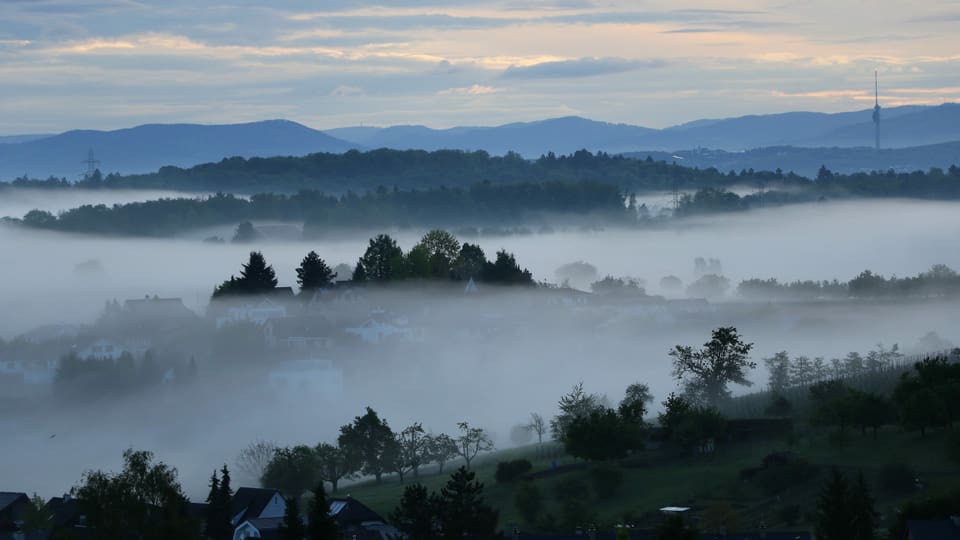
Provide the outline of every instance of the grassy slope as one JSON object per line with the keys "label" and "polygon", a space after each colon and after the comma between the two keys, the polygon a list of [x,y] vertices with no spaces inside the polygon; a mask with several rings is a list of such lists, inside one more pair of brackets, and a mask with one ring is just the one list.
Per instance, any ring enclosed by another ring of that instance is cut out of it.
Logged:
{"label": "grassy slope", "polygon": [[[658,459],[652,454],[624,464],[624,484],[613,500],[599,501],[590,496],[589,503],[598,521],[608,527],[627,516],[642,523],[659,508],[666,505],[690,505],[703,508],[722,501],[734,506],[740,528],[755,530],[762,520],[771,528],[809,528],[821,482],[829,467],[836,466],[853,474],[861,470],[871,486],[884,529],[889,526],[899,504],[917,493],[891,494],[879,488],[878,474],[885,464],[895,461],[909,465],[929,487],[930,492],[960,487],[960,468],[947,461],[944,450],[945,433],[935,432],[924,438],[892,428],[880,433],[877,440],[849,431],[842,444],[831,443],[827,433],[809,433],[794,440],[792,445],[785,441],[764,441],[733,443],[720,447],[713,457]],[[777,495],[768,496],[752,483],[739,480],[741,469],[758,465],[765,454],[789,449],[820,467],[819,476]],[[485,483],[485,495],[488,502],[500,510],[502,525],[522,521],[514,508],[513,497],[514,485],[497,485],[493,477],[497,461],[526,457],[534,463],[534,472],[550,468],[551,458],[536,458],[535,446],[497,452],[477,460],[474,465],[479,480]],[[341,489],[384,515],[394,508],[403,490],[396,478],[385,478],[383,484],[361,483]],[[535,481],[547,502],[546,511],[559,516],[560,510],[553,498],[555,485],[568,478],[579,477],[589,484],[589,472],[581,470]],[[780,507],[798,505],[801,511],[800,524],[790,527],[777,521]],[[432,471],[418,480],[432,490],[438,490],[448,478]],[[555,458],[560,465],[574,462],[570,457],[560,455]]]}

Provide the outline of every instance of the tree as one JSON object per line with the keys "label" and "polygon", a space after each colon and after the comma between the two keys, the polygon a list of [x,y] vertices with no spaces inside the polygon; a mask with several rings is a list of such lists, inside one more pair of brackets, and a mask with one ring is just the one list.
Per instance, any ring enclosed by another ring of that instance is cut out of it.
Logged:
{"label": "tree", "polygon": [[533,412],[530,417],[530,422],[526,425],[528,429],[537,435],[538,445],[537,450],[538,454],[542,454],[543,450],[543,436],[546,431],[547,427],[545,420],[539,413]]}
{"label": "tree", "polygon": [[790,384],[789,370],[790,366],[790,359],[787,351],[782,351],[777,353],[772,357],[762,359],[769,373],[768,385],[771,392],[779,393],[786,389]]}
{"label": "tree", "polygon": [[[43,531],[49,531],[53,526],[53,514],[41,497],[34,493],[30,499],[29,504],[24,507],[19,517],[23,521],[20,528],[23,533],[28,533]],[[27,538],[32,537],[28,534]]]}
{"label": "tree", "polygon": [[264,487],[277,489],[288,496],[299,497],[317,481],[317,466],[316,455],[311,447],[304,445],[277,449],[264,471],[261,482]]}
{"label": "tree", "polygon": [[246,475],[253,479],[259,480],[263,475],[264,470],[269,463],[278,447],[274,442],[258,439],[251,443],[240,451],[235,461],[236,468]]}
{"label": "tree", "polygon": [[390,522],[405,535],[408,540],[433,540],[437,538],[436,507],[435,497],[431,497],[426,488],[418,482],[405,488],[398,506],[389,515]]}
{"label": "tree", "polygon": [[471,462],[480,452],[493,451],[494,445],[487,431],[482,428],[470,427],[467,422],[461,422],[457,424],[462,434],[456,439],[458,455],[464,458],[466,465],[466,469],[469,470]]}
{"label": "tree", "polygon": [[355,471],[349,469],[346,457],[341,449],[336,446],[326,443],[320,443],[315,449],[315,453],[317,464],[319,468],[321,479],[331,483],[333,493],[337,493],[339,480]]}
{"label": "tree", "polygon": [[355,282],[361,283],[367,281],[366,271],[364,267],[362,262],[358,261],[352,273],[351,280]]}
{"label": "tree", "polygon": [[816,538],[836,539],[843,538],[868,540],[873,538],[875,517],[872,498],[861,473],[858,477],[858,482],[851,487],[845,476],[836,469],[833,469],[831,476],[826,482],[817,505]]}
{"label": "tree", "polygon": [[449,279],[453,266],[461,251],[460,243],[453,234],[443,230],[435,229],[425,234],[414,249],[422,248],[426,254],[429,267],[430,277]]}
{"label": "tree", "polygon": [[479,246],[474,244],[464,243],[461,247],[460,252],[455,261],[453,267],[453,277],[458,280],[465,281],[472,279],[479,280],[483,278],[483,272],[487,262],[485,254]]}
{"label": "tree", "polygon": [[124,467],[119,474],[91,471],[85,473],[80,484],[71,490],[71,494],[79,501],[81,512],[87,516],[87,523],[99,540],[123,540],[134,537],[144,540],[158,540],[172,538],[198,540],[200,526],[186,515],[187,502],[177,479],[177,471],[161,462],[153,463],[153,453],[129,449],[123,453]]}
{"label": "tree", "polygon": [[260,236],[250,221],[244,221],[237,226],[232,241],[234,243],[252,243]]}
{"label": "tree", "polygon": [[748,360],[748,356],[754,344],[743,342],[735,327],[723,327],[713,330],[712,339],[699,350],[695,350],[691,347],[678,345],[669,354],[673,359],[674,368],[673,373],[677,379],[683,382],[688,395],[703,403],[713,405],[718,404],[729,396],[727,385],[733,383],[748,386],[752,384],[746,377],[746,370],[755,368],[756,364]]}
{"label": "tree", "polygon": [[587,415],[575,418],[568,427],[564,441],[567,452],[575,457],[595,461],[602,461],[626,457],[632,451],[642,446],[642,435],[641,426],[633,417],[625,418],[612,409],[598,409]]}
{"label": "tree", "polygon": [[600,409],[600,397],[595,394],[588,394],[584,391],[582,381],[572,388],[570,392],[561,397],[558,405],[560,413],[551,420],[550,425],[553,438],[562,442],[565,441],[566,432],[573,420],[579,417],[587,416],[592,412]]}
{"label": "tree", "polygon": [[437,435],[427,435],[427,445],[429,460],[438,464],[439,468],[438,472],[442,473],[446,463],[459,455],[457,443],[453,438],[446,434],[441,434]]}
{"label": "tree", "polygon": [[402,278],[403,254],[396,241],[386,234],[380,234],[370,240],[367,249],[359,262],[359,267],[362,267],[365,280],[384,282]]}
{"label": "tree", "polygon": [[299,496],[285,498],[285,510],[282,522],[278,525],[278,540],[303,540],[306,535],[306,528],[300,515]]}
{"label": "tree", "polygon": [[806,386],[815,382],[815,368],[809,357],[805,356],[797,356],[789,366],[789,377],[791,386]]}
{"label": "tree", "polygon": [[367,407],[364,416],[357,416],[352,423],[341,427],[338,439],[338,444],[345,454],[348,470],[359,470],[366,474],[374,476],[379,484],[384,473],[394,470],[394,463],[399,457],[399,445],[396,440],[393,432],[386,421],[381,419],[372,408]]}
{"label": "tree", "polygon": [[483,497],[483,484],[475,481],[475,474],[461,466],[450,478],[437,499],[437,513],[443,539],[479,538],[490,539],[501,537],[497,532],[498,512],[485,503]]}
{"label": "tree", "polygon": [[339,529],[336,522],[330,512],[330,504],[327,498],[322,480],[316,486],[312,492],[312,497],[308,506],[307,519],[308,523],[306,528],[308,540],[337,540],[340,538]]}
{"label": "tree", "polygon": [[714,274],[708,274],[701,277],[686,288],[686,293],[688,297],[713,299],[722,298],[730,286],[730,282],[726,277]]}
{"label": "tree", "polygon": [[399,469],[401,484],[403,481],[403,472],[407,470],[412,470],[414,477],[419,477],[419,469],[427,460],[429,456],[429,439],[425,436],[425,432],[421,423],[417,422],[403,429],[397,436],[397,441],[400,447]]}
{"label": "tree", "polygon": [[316,252],[310,251],[301,262],[300,266],[296,268],[297,282],[300,286],[302,292],[309,292],[328,287],[333,283],[337,275]]}
{"label": "tree", "polygon": [[640,424],[643,423],[643,419],[647,411],[647,404],[653,401],[653,396],[651,393],[648,385],[641,383],[633,383],[628,386],[625,393],[625,397],[621,401],[618,409],[620,416],[627,420]]}
{"label": "tree", "polygon": [[487,282],[508,285],[533,285],[533,281],[532,274],[526,269],[521,269],[516,260],[514,255],[503,250],[497,251],[496,260],[492,263],[487,262],[484,267],[483,276],[483,280]]}
{"label": "tree", "polygon": [[205,520],[205,529],[207,537],[213,540],[229,540],[233,534],[233,527],[231,523],[231,502],[233,493],[230,484],[230,475],[225,465],[222,471],[223,476],[218,478],[216,469],[212,475],[209,484],[210,490],[206,500],[207,506]]}
{"label": "tree", "polygon": [[230,295],[240,295],[261,294],[270,292],[276,288],[278,282],[273,267],[267,264],[263,254],[258,251],[250,252],[248,262],[242,265],[240,278],[231,277],[215,289],[213,296],[215,298]]}

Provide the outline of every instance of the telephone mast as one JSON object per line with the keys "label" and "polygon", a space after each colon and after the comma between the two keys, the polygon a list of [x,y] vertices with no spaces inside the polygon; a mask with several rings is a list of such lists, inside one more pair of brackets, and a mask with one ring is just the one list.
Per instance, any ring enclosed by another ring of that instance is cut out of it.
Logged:
{"label": "telephone mast", "polygon": [[880,151],[880,132],[881,110],[879,103],[878,76],[877,70],[875,70],[875,106],[873,110],[873,121],[875,125],[875,149]]}

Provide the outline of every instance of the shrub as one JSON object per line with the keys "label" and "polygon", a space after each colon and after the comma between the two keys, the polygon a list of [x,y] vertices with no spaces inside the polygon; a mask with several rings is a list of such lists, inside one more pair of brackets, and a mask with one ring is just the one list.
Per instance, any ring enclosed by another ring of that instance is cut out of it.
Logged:
{"label": "shrub", "polygon": [[879,481],[881,488],[891,493],[898,494],[909,493],[915,489],[915,482],[916,474],[909,466],[898,461],[885,464],[882,468],[879,474]]}
{"label": "shrub", "polygon": [[498,462],[497,469],[495,475],[496,482],[502,484],[511,483],[517,480],[532,469],[532,464],[526,459],[512,460],[514,461]]}
{"label": "shrub", "polygon": [[528,524],[535,525],[539,517],[543,507],[543,499],[540,491],[532,482],[524,482],[517,488],[514,499],[516,509]]}
{"label": "shrub", "polygon": [[620,468],[613,466],[602,466],[596,468],[591,471],[591,477],[593,489],[598,498],[603,499],[608,499],[614,496],[619,489],[623,482],[623,473]]}

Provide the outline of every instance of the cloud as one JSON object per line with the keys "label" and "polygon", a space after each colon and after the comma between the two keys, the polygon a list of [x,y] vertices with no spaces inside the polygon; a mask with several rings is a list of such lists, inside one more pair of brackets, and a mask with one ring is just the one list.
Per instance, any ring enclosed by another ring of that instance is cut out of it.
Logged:
{"label": "cloud", "polygon": [[502,77],[506,78],[521,79],[578,78],[614,74],[643,69],[651,69],[663,67],[667,65],[666,61],[656,59],[646,60],[635,60],[620,58],[587,58],[546,62],[525,66],[512,66],[503,72]]}
{"label": "cloud", "polygon": [[443,90],[437,92],[437,95],[446,96],[473,96],[484,95],[502,92],[504,89],[491,86],[487,86],[476,84],[468,87],[451,88]]}
{"label": "cloud", "polygon": [[329,94],[330,96],[337,97],[356,97],[365,95],[366,93],[364,89],[359,87],[346,85],[340,85],[333,89]]}

